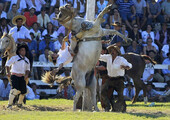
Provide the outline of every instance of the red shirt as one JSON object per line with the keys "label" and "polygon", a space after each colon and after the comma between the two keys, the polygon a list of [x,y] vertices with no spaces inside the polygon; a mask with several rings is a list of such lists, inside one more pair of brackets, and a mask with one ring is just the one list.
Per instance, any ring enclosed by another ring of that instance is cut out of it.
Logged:
{"label": "red shirt", "polygon": [[32,16],[31,17],[29,12],[25,12],[24,15],[26,18],[26,25],[29,27],[31,27],[34,22],[37,22],[37,16],[36,15]]}

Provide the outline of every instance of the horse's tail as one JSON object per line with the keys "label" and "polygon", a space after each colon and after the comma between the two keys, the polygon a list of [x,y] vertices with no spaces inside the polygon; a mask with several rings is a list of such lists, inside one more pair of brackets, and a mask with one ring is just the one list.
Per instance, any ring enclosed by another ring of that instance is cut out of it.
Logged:
{"label": "horse's tail", "polygon": [[152,60],[149,56],[145,55],[141,55],[141,57],[145,60],[149,60],[153,65],[157,64],[156,61]]}
{"label": "horse's tail", "polygon": [[57,76],[53,76],[51,73],[51,71],[47,72],[42,76],[42,81],[51,85],[52,87],[55,81],[59,84],[66,84],[67,82],[67,86],[69,82],[70,84],[72,79],[71,76],[67,77],[63,77],[59,76],[55,75]]}

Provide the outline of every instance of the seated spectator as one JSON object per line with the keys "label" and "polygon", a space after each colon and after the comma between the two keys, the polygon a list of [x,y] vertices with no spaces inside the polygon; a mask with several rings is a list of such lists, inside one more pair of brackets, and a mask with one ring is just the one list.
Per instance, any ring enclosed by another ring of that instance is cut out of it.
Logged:
{"label": "seated spectator", "polygon": [[146,46],[147,44],[147,40],[148,38],[152,38],[152,45],[157,49],[155,50],[159,51],[159,49],[157,45],[155,44],[154,39],[155,41],[155,36],[153,30],[152,32],[152,27],[149,23],[147,26],[147,30],[142,32],[142,42],[143,44],[141,45]]}
{"label": "seated spectator", "polygon": [[142,81],[146,83],[147,82],[152,82],[154,73],[154,67],[153,69],[152,65],[149,60],[145,60],[146,64],[146,66],[144,70],[142,78],[140,79],[144,80]]}
{"label": "seated spectator", "polygon": [[170,102],[170,86],[166,85],[165,88],[165,90],[161,96],[159,96],[159,101],[162,102]]}
{"label": "seated spectator", "polygon": [[21,14],[23,14],[26,8],[27,8],[25,0],[11,0],[9,11],[11,11],[13,3],[14,4],[18,5],[17,6],[17,11]]}
{"label": "seated spectator", "polygon": [[32,25],[32,29],[31,27],[30,32],[32,32],[34,34],[35,38],[37,41],[38,42],[40,42],[41,38],[41,31],[39,29],[37,21],[36,23],[35,21]]}
{"label": "seated spectator", "polygon": [[[115,23],[113,22],[119,22],[121,25],[121,18],[119,12],[117,8],[115,8],[111,11],[110,20],[110,25],[113,24]],[[113,11],[113,12],[112,13],[112,11]]]}
{"label": "seated spectator", "polygon": [[37,92],[37,87],[39,87],[35,84],[37,83],[31,83],[31,87],[35,96],[35,99],[39,99],[40,97],[39,92]]}
{"label": "seated spectator", "polygon": [[11,87],[9,83],[7,78],[6,77],[2,78],[3,81],[0,85],[0,100],[8,100],[10,91],[11,89]]}
{"label": "seated spectator", "polygon": [[51,51],[54,51],[54,44],[51,40],[51,36],[48,34],[47,33],[44,37],[44,38],[41,42],[40,40],[39,47],[39,54],[43,54],[46,47],[49,47]]}
{"label": "seated spectator", "polygon": [[162,25],[162,29],[156,33],[155,40],[157,41],[155,41],[158,46],[160,51],[161,51],[161,50],[164,45],[168,44],[168,41],[170,41],[170,31],[167,30],[167,23],[163,23]]}
{"label": "seated spectator", "polygon": [[[170,70],[166,69],[162,69],[162,73],[164,74],[165,83],[166,82],[170,81]],[[170,65],[170,52],[167,53],[168,58],[165,59],[162,64]]]}
{"label": "seated spectator", "polygon": [[[115,42],[117,41],[123,41],[123,39],[117,35],[114,35],[110,43],[111,44],[117,43]],[[118,22],[113,23],[115,24],[110,24],[114,26],[114,29],[120,32],[121,31],[121,27],[122,27],[120,23]]]}
{"label": "seated spectator", "polygon": [[10,12],[7,13],[7,19],[11,20],[10,21],[10,26],[13,27],[15,26],[12,24],[12,20],[15,16],[20,15],[22,14],[17,11],[17,6],[18,5],[14,4],[12,5],[12,9],[8,11]]}
{"label": "seated spectator", "polygon": [[[39,80],[38,72],[38,68],[37,67],[33,67],[31,71],[31,78],[29,79],[38,80]],[[34,48],[31,52],[33,56],[33,61],[38,61],[38,53],[37,55],[35,51]],[[40,77],[40,79],[41,79],[41,78]]]}
{"label": "seated spectator", "polygon": [[[82,17],[83,18],[84,18],[86,11],[86,0],[78,0],[77,3],[77,5],[78,15]],[[75,2],[76,2],[76,1],[75,0]]]}
{"label": "seated spectator", "polygon": [[170,4],[170,0],[168,0],[164,1],[161,5],[161,6],[164,17],[165,22],[170,22],[170,6],[169,8]]}
{"label": "seated spectator", "polygon": [[59,12],[59,7],[55,7],[54,10],[54,11],[50,16],[51,23],[53,24],[55,30],[59,30],[57,29],[61,26],[60,25],[58,21],[53,19],[55,16],[56,18],[56,16]]}
{"label": "seated spectator", "polygon": [[47,23],[50,22],[50,18],[49,17],[46,13],[46,8],[44,7],[41,8],[41,12],[37,17],[37,21],[39,24],[40,28],[42,31],[47,28]]}
{"label": "seated spectator", "polygon": [[153,20],[154,21],[162,23],[164,22],[164,19],[162,15],[161,14],[161,10],[160,3],[158,2],[155,1],[157,0],[151,0],[151,1],[147,3],[147,11],[149,15],[148,16],[147,24],[152,24]]}
{"label": "seated spectator", "polygon": [[[149,50],[148,52],[148,56],[153,60],[156,62],[158,63],[156,64],[161,64],[161,58],[159,54],[158,54],[153,50]],[[164,82],[164,77],[160,74],[162,74],[160,69],[156,69],[154,70],[155,74],[153,76],[153,81],[156,82]]]}
{"label": "seated spectator", "polygon": [[161,50],[161,54],[163,58],[162,57],[163,60],[167,58],[168,57],[167,54],[170,50],[170,40],[167,41],[168,44],[163,45],[162,49]]}
{"label": "seated spectator", "polygon": [[[108,1],[106,0],[101,0],[97,1],[97,3],[98,13],[97,11],[98,15],[101,11],[103,11],[104,8],[108,5]],[[104,27],[107,22],[108,24],[108,16],[109,18],[108,14],[104,14],[103,18],[106,20],[102,23],[102,27]]]}
{"label": "seated spectator", "polygon": [[57,31],[59,36],[60,32],[61,33],[65,36],[65,31],[66,31],[64,26],[62,24]]}
{"label": "seated spectator", "polygon": [[7,18],[7,15],[5,11],[3,11],[3,8],[4,4],[2,3],[0,3],[0,18]]}
{"label": "seated spectator", "polygon": [[35,6],[36,7],[36,11],[35,13],[37,16],[40,12],[42,7],[45,7],[46,2],[44,1],[46,0],[25,0],[28,5],[29,9],[31,6]]}
{"label": "seated spectator", "polygon": [[129,82],[126,86],[126,88],[124,88],[124,93],[123,91],[124,98],[125,100],[130,101],[132,100],[135,95],[135,89],[132,83],[133,82]]}
{"label": "seated spectator", "polygon": [[[124,22],[125,20],[126,25],[132,30],[133,29],[132,26],[135,22],[136,18],[135,15],[136,17],[136,12],[133,1],[131,0],[117,0],[116,3],[118,5],[118,9],[121,17]],[[131,24],[129,22],[130,20]]]}
{"label": "seated spectator", "polygon": [[57,53],[60,49],[61,48],[64,36],[61,32],[58,37],[58,40],[54,42],[54,48]]}
{"label": "seated spectator", "polygon": [[29,100],[34,100],[35,99],[35,95],[32,89],[33,88],[30,88],[27,84],[27,90],[26,99]]}
{"label": "seated spectator", "polygon": [[136,11],[136,16],[137,24],[139,27],[139,29],[142,29],[143,28],[145,24],[147,19],[146,16],[146,4],[145,0],[133,0]]}
{"label": "seated spectator", "polygon": [[[129,34],[127,30],[126,29],[126,25],[124,24],[122,24],[121,31],[121,33],[127,37],[128,39]],[[122,45],[125,49],[126,51],[127,47],[129,47],[131,45],[131,41],[130,40],[126,42],[124,39],[122,42]]]}
{"label": "seated spectator", "polygon": [[37,47],[37,40],[36,42],[35,37],[33,33],[31,32],[30,34],[31,38],[31,42],[28,43],[28,45],[29,51],[35,50],[33,51],[37,52],[35,53],[38,54]]}
{"label": "seated spectator", "polygon": [[[104,36],[100,39],[102,39],[102,44],[106,44],[110,41],[108,40],[111,40],[112,36],[111,35],[107,35],[105,36]],[[107,22],[105,25],[105,29],[110,29],[110,26]]]}
{"label": "seated spectator", "polygon": [[132,41],[131,45],[127,48],[126,52],[129,53],[127,52],[132,52],[138,54],[142,55],[140,54],[142,54],[142,50],[140,45],[138,45],[137,41]]}
{"label": "seated spectator", "polygon": [[58,32],[56,31],[55,30],[52,23],[50,22],[48,22],[47,25],[47,29],[46,29],[42,32],[42,36],[46,36],[44,35],[49,34],[51,36],[51,40],[56,40],[58,35]]}
{"label": "seated spectator", "polygon": [[0,18],[0,30],[2,33],[6,32],[4,33],[9,33],[9,31],[11,28],[12,27],[8,24],[10,20],[7,19],[3,17],[4,18]]}
{"label": "seated spectator", "polygon": [[29,12],[25,12],[24,15],[26,18],[26,26],[28,29],[32,26],[34,22],[37,22],[37,16],[34,14],[36,9],[35,8],[34,6],[33,6],[29,8]]}
{"label": "seated spectator", "polygon": [[139,33],[138,25],[136,24],[133,25],[133,30],[129,32],[129,38],[130,38],[135,41],[138,41],[136,42],[140,45],[142,45],[142,37],[140,31]]}
{"label": "seated spectator", "polygon": [[[50,49],[49,47],[45,47],[44,54],[41,54],[39,57],[39,62],[43,62],[47,63],[50,62],[48,58],[49,53],[48,53]],[[49,67],[41,67],[41,75],[45,73],[46,71],[50,71],[52,69]]]}
{"label": "seated spectator", "polygon": [[153,41],[152,38],[148,37],[150,38],[147,38],[147,45],[143,47],[143,54],[145,55],[149,55],[149,51],[152,50],[157,53],[156,49],[152,44]]}
{"label": "seated spectator", "polygon": [[148,98],[149,103],[150,102],[158,102],[159,100],[160,93],[155,90],[154,88],[155,86],[151,83],[153,82],[148,82],[147,87],[147,93],[146,94]]}

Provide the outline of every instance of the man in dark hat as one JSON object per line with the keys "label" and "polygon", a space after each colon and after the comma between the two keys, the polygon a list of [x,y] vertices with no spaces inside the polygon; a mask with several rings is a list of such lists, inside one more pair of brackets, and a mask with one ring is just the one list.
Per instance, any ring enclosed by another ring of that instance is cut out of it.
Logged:
{"label": "man in dark hat", "polygon": [[[4,82],[0,83],[0,100],[8,100],[9,95],[11,87],[8,81],[7,77],[3,77],[2,80]],[[1,80],[0,79],[0,81],[1,81]]]}
{"label": "man in dark hat", "polygon": [[107,54],[101,55],[99,60],[107,63],[107,69],[109,78],[103,86],[101,93],[101,97],[104,102],[105,106],[105,111],[109,111],[110,109],[110,101],[108,97],[108,93],[109,87],[113,88],[113,92],[115,89],[118,93],[118,100],[114,107],[113,105],[112,108],[113,111],[125,112],[126,102],[125,104],[123,95],[124,85],[124,80],[125,70],[131,69],[132,68],[132,64],[130,63],[124,58],[120,56],[121,54],[119,47],[113,44],[107,47],[109,54]]}
{"label": "man in dark hat", "polygon": [[[13,101],[16,95],[17,96],[19,93],[18,107],[21,107],[22,105],[23,100],[26,93],[27,92],[26,85],[28,82],[28,77],[30,70],[30,64],[29,59],[25,56],[28,49],[27,45],[23,43],[18,46],[17,49],[16,53],[17,55],[10,58],[8,62],[7,60],[6,66],[7,72],[7,76],[11,79],[12,87],[11,92],[10,90],[9,100],[7,108],[12,108]],[[11,66],[11,70],[10,68]]]}

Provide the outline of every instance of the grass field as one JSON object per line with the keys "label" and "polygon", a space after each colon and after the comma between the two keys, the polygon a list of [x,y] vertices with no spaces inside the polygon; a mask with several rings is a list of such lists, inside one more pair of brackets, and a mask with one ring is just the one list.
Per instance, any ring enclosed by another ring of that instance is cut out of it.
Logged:
{"label": "grass field", "polygon": [[99,104],[98,105],[100,109],[100,112],[81,112],[78,110],[75,112],[72,111],[73,102],[72,100],[58,99],[51,99],[47,100],[39,100],[27,101],[27,104],[22,107],[21,109],[15,106],[14,106],[12,110],[10,110],[6,109],[7,101],[0,101],[0,120],[150,120],[154,119],[159,120],[170,120],[170,103],[155,103],[155,106],[151,107],[148,107],[149,103],[146,105],[142,102],[136,102],[138,103],[132,105],[130,102],[126,102],[128,106],[127,107],[127,112],[125,113],[105,112],[104,113]]}

